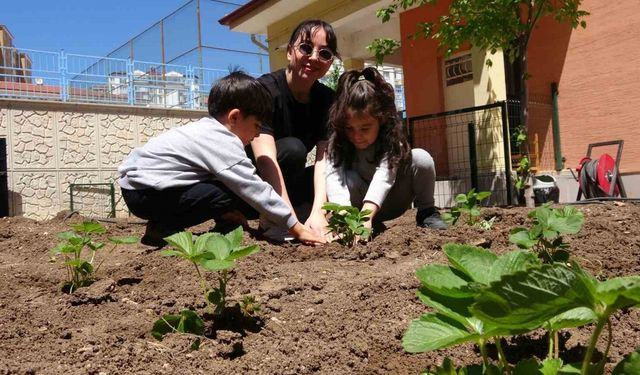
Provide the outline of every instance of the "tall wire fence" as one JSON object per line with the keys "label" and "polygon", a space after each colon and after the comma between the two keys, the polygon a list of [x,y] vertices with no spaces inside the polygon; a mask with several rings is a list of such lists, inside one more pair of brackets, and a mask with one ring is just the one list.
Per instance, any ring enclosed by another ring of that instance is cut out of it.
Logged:
{"label": "tall wire fence", "polygon": [[[167,64],[109,57],[103,57],[24,49],[0,46],[0,98],[10,98],[44,100],[67,102],[111,104],[168,108],[206,109],[209,90],[215,81],[228,74],[229,70],[201,68],[187,65]],[[259,73],[248,73],[257,77]]]}

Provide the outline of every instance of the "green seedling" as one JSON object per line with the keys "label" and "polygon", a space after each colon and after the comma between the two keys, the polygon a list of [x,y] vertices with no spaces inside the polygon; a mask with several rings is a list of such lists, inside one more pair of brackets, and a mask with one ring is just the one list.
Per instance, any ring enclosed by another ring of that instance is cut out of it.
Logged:
{"label": "green seedling", "polygon": [[527,141],[528,137],[526,127],[521,125],[516,128],[513,135],[515,143],[522,155],[519,160],[516,168],[515,175],[514,187],[518,198],[519,204],[524,204],[524,191],[530,186],[529,181],[532,173],[530,160],[528,154],[528,146]]}
{"label": "green seedling", "polygon": [[470,226],[477,224],[480,216],[479,203],[489,197],[492,193],[485,191],[476,193],[474,187],[466,194],[458,194],[455,199],[456,205],[449,210],[451,211],[443,213],[442,217],[444,221],[454,226],[464,214],[467,218],[466,223]]}
{"label": "green seedling", "polygon": [[[591,360],[601,332],[606,325],[611,333],[610,317],[619,310],[640,306],[640,276],[617,277],[601,283],[573,262],[570,266],[562,263],[543,264],[533,253],[523,250],[517,250],[498,256],[485,249],[466,245],[448,244],[443,247],[450,265],[429,265],[418,270],[417,275],[422,285],[417,294],[421,301],[436,310],[412,322],[403,338],[403,347],[410,352],[422,352],[440,349],[468,342],[477,344],[483,359],[483,373],[496,374],[545,374],[578,373],[583,375],[602,374],[612,336],[608,335],[609,342],[601,361],[592,365]],[[534,357],[525,359],[514,366],[506,361],[500,338],[544,328],[550,331],[550,339],[560,329],[578,327],[595,321],[595,327],[581,365],[563,364],[553,347],[558,345],[550,340],[549,356],[540,364]],[[486,344],[494,340],[498,353],[498,363],[492,363],[487,354]],[[633,355],[627,358],[623,367],[635,365]],[[435,372],[439,374],[457,372]]]}
{"label": "green seedling", "polygon": [[[160,253],[165,256],[174,256],[182,258],[192,263],[195,269],[208,310],[217,315],[221,314],[225,309],[227,284],[232,276],[230,272],[235,265],[236,260],[259,252],[259,245],[242,246],[243,230],[240,226],[233,231],[225,235],[217,233],[207,233],[199,236],[194,243],[192,233],[188,232],[179,232],[164,239],[174,248],[168,250],[164,250]],[[202,274],[201,269],[218,273],[218,287],[209,288]]]}
{"label": "green seedling", "polygon": [[239,304],[240,310],[244,316],[249,317],[253,316],[258,313],[261,309],[261,304],[257,302],[256,297],[249,295],[243,297]]}
{"label": "green seedling", "polygon": [[204,331],[204,322],[195,312],[186,309],[175,315],[168,314],[163,316],[154,323],[151,333],[153,337],[160,341],[161,341],[167,333],[176,333],[191,334],[196,336],[191,346],[191,350],[196,350],[199,348]]}
{"label": "green seedling", "polygon": [[528,213],[528,217],[533,219],[533,225],[531,229],[521,228],[515,228],[511,230],[509,240],[522,249],[527,249],[535,251],[544,262],[566,262],[569,258],[568,246],[563,240],[562,235],[567,234],[575,234],[580,231],[584,220],[584,214],[571,206],[567,206],[562,209],[554,209],[547,203]]}
{"label": "green seedling", "polygon": [[336,237],[338,242],[343,245],[353,247],[360,240],[366,240],[370,237],[371,233],[370,229],[365,226],[365,222],[369,221],[369,216],[372,212],[367,209],[362,211],[355,207],[351,206],[345,206],[329,202],[324,204],[322,208],[331,214],[328,223],[328,228]]}
{"label": "green seedling", "polygon": [[[67,272],[67,280],[63,285],[63,289],[67,290],[71,293],[81,287],[91,284],[95,279],[95,275],[99,269],[104,259],[98,265],[94,267],[97,251],[105,247],[105,243],[94,240],[95,237],[106,233],[106,228],[99,223],[92,221],[86,221],[79,224],[71,224],[70,227],[74,230],[59,233],[57,237],[63,241],[50,250],[52,257],[62,256]],[[129,236],[125,237],[110,237],[107,239],[113,246],[108,253],[111,253],[119,244],[134,244],[138,242],[138,237]],[[83,257],[83,252],[89,252],[89,256]]]}

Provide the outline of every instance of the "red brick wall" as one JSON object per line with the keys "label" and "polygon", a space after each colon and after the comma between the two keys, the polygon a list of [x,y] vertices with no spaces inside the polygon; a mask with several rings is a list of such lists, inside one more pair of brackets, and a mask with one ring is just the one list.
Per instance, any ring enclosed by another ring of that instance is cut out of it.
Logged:
{"label": "red brick wall", "polygon": [[[590,143],[621,139],[625,142],[621,163],[622,173],[640,173],[640,20],[637,16],[638,0],[603,1],[599,0],[585,0],[582,7],[592,14],[586,18],[588,28],[572,30],[567,25],[559,25],[552,20],[544,20],[534,32],[530,47],[529,71],[532,76],[530,83],[530,93],[548,93],[551,81],[559,82],[559,106],[562,153],[567,158],[565,167],[574,169]],[[614,149],[596,149],[593,153],[608,152],[615,157]]]}

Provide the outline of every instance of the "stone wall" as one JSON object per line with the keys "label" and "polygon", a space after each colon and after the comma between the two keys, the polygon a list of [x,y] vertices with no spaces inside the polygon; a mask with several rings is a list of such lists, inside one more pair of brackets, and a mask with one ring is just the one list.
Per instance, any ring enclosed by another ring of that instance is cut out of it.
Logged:
{"label": "stone wall", "polygon": [[[116,216],[128,216],[117,185],[117,167],[133,148],[144,143],[150,138],[167,130],[207,115],[205,111],[159,109],[104,105],[89,105],[32,101],[0,100],[0,137],[7,140],[7,163],[10,216],[24,216],[36,219],[47,219],[70,207],[69,187],[71,183],[115,183]],[[95,191],[74,196],[75,208],[109,205],[111,198],[103,191]],[[106,215],[106,211],[88,213],[97,216]],[[105,210],[105,208],[95,207],[90,210]]]}

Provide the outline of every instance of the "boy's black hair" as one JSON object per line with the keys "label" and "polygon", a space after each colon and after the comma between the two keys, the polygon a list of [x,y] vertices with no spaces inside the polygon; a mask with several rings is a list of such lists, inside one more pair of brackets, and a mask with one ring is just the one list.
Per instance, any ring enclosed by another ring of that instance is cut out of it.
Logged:
{"label": "boy's black hair", "polygon": [[208,111],[210,115],[215,118],[226,115],[232,109],[239,109],[244,116],[255,116],[261,124],[270,124],[271,121],[273,108],[271,96],[264,86],[254,78],[240,71],[235,71],[217,81],[211,89],[208,99]]}
{"label": "boy's black hair", "polygon": [[299,39],[305,43],[311,43],[312,35],[314,29],[319,28],[325,30],[327,47],[339,58],[341,58],[337,50],[337,37],[333,28],[330,24],[324,21],[316,19],[308,20],[301,22],[292,33],[288,44],[288,48],[292,48]]}

